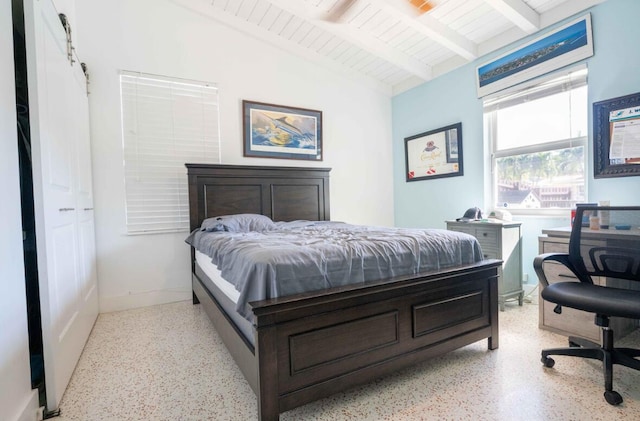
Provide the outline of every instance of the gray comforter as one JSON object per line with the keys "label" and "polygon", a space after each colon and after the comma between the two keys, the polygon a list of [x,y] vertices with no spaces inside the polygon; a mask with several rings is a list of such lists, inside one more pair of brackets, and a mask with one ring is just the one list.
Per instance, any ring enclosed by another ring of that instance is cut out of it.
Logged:
{"label": "gray comforter", "polygon": [[480,245],[474,237],[466,234],[438,229],[412,229],[363,226],[334,222],[295,221],[275,223],[273,229],[263,231],[237,232],[218,231],[212,232],[196,230],[185,240],[198,250],[210,256],[224,278],[235,286],[240,293],[237,309],[240,314],[251,320],[251,311],[248,302],[350,284],[361,284],[402,275],[409,275],[473,263],[482,260]]}

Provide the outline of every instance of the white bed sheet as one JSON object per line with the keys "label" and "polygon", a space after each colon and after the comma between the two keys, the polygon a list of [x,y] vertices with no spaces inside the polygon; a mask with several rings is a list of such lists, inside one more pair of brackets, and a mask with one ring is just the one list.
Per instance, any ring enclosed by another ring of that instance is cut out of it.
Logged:
{"label": "white bed sheet", "polygon": [[197,250],[195,252],[197,262],[200,267],[205,273],[224,294],[236,305],[240,296],[240,292],[235,289],[234,285],[224,279],[221,275],[221,271],[211,262],[211,258],[205,254]]}

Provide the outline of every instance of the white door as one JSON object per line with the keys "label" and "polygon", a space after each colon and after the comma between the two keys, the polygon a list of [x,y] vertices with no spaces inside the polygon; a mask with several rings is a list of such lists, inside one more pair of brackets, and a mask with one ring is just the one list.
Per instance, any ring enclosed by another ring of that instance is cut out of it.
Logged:
{"label": "white door", "polygon": [[88,116],[86,95],[81,94],[85,83],[79,83],[79,62],[72,63],[68,59],[66,34],[51,0],[27,0],[25,4],[25,18],[31,139],[32,147],[35,213],[45,373],[45,383],[48,411],[57,408],[97,316],[97,291],[94,266],[93,222],[90,168],[88,153]]}
{"label": "white door", "polygon": [[73,104],[76,110],[73,114],[76,133],[76,202],[78,230],[79,260],[79,270],[81,297],[81,321],[83,325],[82,332],[89,332],[95,322],[98,312],[98,297],[93,204],[90,140],[89,111],[86,79],[80,65],[74,64],[73,83],[71,91],[75,93]]}

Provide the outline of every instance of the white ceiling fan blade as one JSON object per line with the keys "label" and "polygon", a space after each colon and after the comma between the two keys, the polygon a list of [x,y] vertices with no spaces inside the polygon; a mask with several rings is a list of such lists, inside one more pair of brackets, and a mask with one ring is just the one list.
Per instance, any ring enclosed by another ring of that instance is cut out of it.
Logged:
{"label": "white ceiling fan blade", "polygon": [[355,5],[359,0],[340,0],[332,7],[324,18],[327,22],[339,23],[343,22],[345,15],[349,9]]}

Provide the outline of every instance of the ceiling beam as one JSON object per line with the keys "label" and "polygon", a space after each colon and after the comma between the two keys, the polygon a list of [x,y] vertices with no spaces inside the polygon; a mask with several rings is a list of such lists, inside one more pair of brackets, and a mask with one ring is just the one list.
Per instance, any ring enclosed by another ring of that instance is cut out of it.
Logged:
{"label": "ceiling beam", "polygon": [[315,26],[354,45],[420,78],[425,81],[432,79],[431,68],[427,64],[395,49],[382,42],[377,38],[367,34],[347,24],[326,22],[318,13],[315,7],[309,7],[306,3],[299,0],[269,0],[273,5],[285,11],[308,21]]}
{"label": "ceiling beam", "polygon": [[420,14],[415,7],[411,6],[406,0],[366,0],[370,3],[383,10],[395,18],[400,20],[402,24],[411,28],[438,43],[458,55],[469,61],[473,60],[478,57],[477,45],[465,37],[431,17],[428,13]]}
{"label": "ceiling beam", "polygon": [[540,29],[540,15],[532,9],[522,0],[483,0],[513,23],[528,34],[534,33]]}
{"label": "ceiling beam", "polygon": [[604,2],[606,0],[568,0],[554,8],[546,12],[541,15],[541,27],[543,28],[549,26],[577,13],[581,13],[590,8]]}
{"label": "ceiling beam", "polygon": [[[607,0],[568,0],[555,7],[540,14],[540,29],[541,31],[550,26],[569,18],[574,15],[581,13],[586,13],[585,11],[590,8],[606,1]],[[513,28],[485,41],[478,46],[480,56],[490,53],[510,44],[518,41],[523,38],[522,32],[517,28]],[[434,78],[439,74],[438,70],[434,68]]]}

